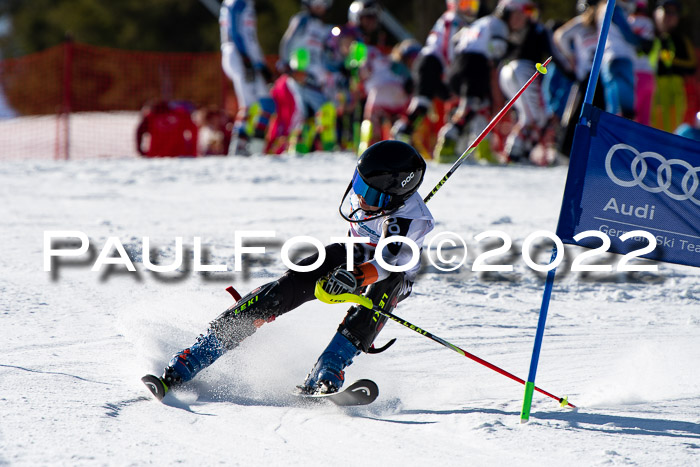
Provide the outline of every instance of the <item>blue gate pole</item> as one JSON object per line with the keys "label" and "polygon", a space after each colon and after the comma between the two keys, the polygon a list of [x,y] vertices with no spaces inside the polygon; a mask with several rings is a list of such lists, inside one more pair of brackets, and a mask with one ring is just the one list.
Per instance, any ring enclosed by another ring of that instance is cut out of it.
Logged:
{"label": "blue gate pole", "polygon": [[[609,0],[607,5],[604,19],[595,53],[592,67],[587,85],[586,92],[584,99],[584,104],[591,105],[593,101],[596,87],[599,75],[606,42],[610,27],[615,6],[615,0]],[[584,105],[581,112],[580,119],[582,124],[587,124],[587,120],[583,113]]]}
{"label": "blue gate pole", "polygon": [[[539,316],[535,339],[528,376],[525,386],[525,391],[523,404],[521,412],[521,423],[526,423],[529,419],[531,408],[532,398],[535,386],[535,379],[545,327],[548,310],[556,272],[556,268],[552,268],[547,274]],[[550,263],[554,261],[558,253],[556,246],[554,246],[552,252]]]}
{"label": "blue gate pole", "polygon": [[[552,268],[547,274],[540,311],[528,377],[525,386],[525,391],[521,415],[521,423],[526,423],[529,419],[537,369],[544,333],[549,305],[556,272],[556,268]],[[584,103],[590,105],[592,103],[601,66],[603,54],[615,6],[615,0],[608,0],[604,20],[595,53],[594,61],[587,86]],[[550,263],[554,261],[557,255],[556,245],[552,251]],[[580,119],[580,124],[587,124],[587,120],[583,113],[584,104]]]}

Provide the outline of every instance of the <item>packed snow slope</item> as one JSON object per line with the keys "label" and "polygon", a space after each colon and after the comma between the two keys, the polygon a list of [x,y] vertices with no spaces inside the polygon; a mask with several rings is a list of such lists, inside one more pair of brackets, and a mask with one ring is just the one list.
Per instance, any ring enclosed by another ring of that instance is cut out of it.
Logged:
{"label": "packed snow slope", "polygon": [[[293,394],[342,320],[347,307],[311,302],[267,325],[162,404],[153,399],[138,379],[147,372],[160,372],[173,353],[189,345],[233,301],[224,289],[231,284],[244,293],[284,272],[280,245],[294,236],[311,235],[324,243],[348,231],[336,208],[353,172],[354,158],[347,154],[318,154],[306,156],[156,160],[22,161],[0,164],[2,254],[0,258],[0,464],[33,465],[133,464],[238,465],[662,465],[700,465],[700,272],[691,268],[659,263],[659,273],[566,273],[567,263],[582,251],[570,248],[555,285],[536,382],[539,387],[579,406],[576,410],[561,408],[556,401],[535,392],[530,423],[520,424],[523,386],[395,323],[388,322],[377,341],[379,345],[396,336],[397,344],[380,355],[360,355],[346,373],[346,379],[371,378],[379,384],[380,398],[370,406],[346,409],[330,405],[304,406]],[[443,272],[426,262],[412,296],[398,307],[395,314],[524,379],[528,372],[544,279],[526,266],[519,254],[522,241],[535,230],[555,230],[567,169],[464,165],[428,204],[438,222],[433,234],[451,231],[467,240],[468,261],[454,272]],[[91,240],[89,254],[57,261],[51,272],[44,272],[44,231],[81,231]],[[516,265],[512,273],[480,273],[470,270],[476,256],[488,248],[488,241],[476,242],[472,236],[488,230],[502,230],[514,240],[511,252],[494,260]],[[110,237],[118,239],[136,266],[136,273],[119,266],[90,269]],[[176,237],[183,237],[186,264],[174,273],[154,273],[144,268],[143,237],[163,265],[176,258]],[[265,254],[246,254],[242,271],[235,272],[235,231],[271,231],[277,236],[248,241],[247,246],[265,246]],[[194,237],[201,238],[205,264],[226,265],[228,272],[192,272]],[[445,173],[447,166],[430,165],[421,193],[425,195]],[[541,264],[548,262],[550,246],[544,242],[535,256]]]}

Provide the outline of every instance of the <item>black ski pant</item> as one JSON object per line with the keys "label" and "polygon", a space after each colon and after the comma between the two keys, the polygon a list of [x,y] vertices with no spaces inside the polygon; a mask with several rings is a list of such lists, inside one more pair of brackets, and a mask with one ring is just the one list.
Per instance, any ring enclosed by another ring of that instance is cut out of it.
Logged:
{"label": "black ski pant", "polygon": [[[314,289],[318,280],[346,263],[346,246],[342,244],[332,244],[325,247],[326,257],[322,264],[312,271],[304,272],[289,270],[278,280],[268,283],[254,290],[244,297],[214,320],[210,325],[212,331],[227,349],[235,348],[242,340],[251,335],[263,324],[315,298]],[[360,349],[367,352],[386,321],[385,317],[374,311],[358,305],[351,308],[337,330],[341,333]],[[390,312],[398,303],[410,294],[412,283],[405,280],[404,273],[392,273],[388,278],[369,286],[365,294],[377,307]],[[314,264],[318,257],[318,252],[300,261],[297,265],[304,266]],[[355,265],[362,261],[362,252],[358,247],[355,251]]]}
{"label": "black ski pant", "polygon": [[491,67],[488,60],[484,55],[473,53],[459,53],[447,71],[449,85],[452,92],[462,98],[478,98],[483,101],[490,100],[491,94]]}
{"label": "black ski pant", "polygon": [[412,73],[416,88],[417,95],[424,96],[430,100],[436,97],[440,99],[445,100],[450,97],[450,91],[443,80],[443,65],[439,58],[433,55],[420,55],[414,63]]}

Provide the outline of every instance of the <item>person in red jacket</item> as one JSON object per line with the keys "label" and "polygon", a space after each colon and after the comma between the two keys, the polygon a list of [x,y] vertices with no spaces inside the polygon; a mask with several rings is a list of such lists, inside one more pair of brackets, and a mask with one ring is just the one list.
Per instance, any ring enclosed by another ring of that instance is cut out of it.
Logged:
{"label": "person in red jacket", "polygon": [[191,118],[189,111],[183,105],[173,105],[165,101],[159,101],[154,104],[145,106],[142,119],[138,127],[136,140],[138,153],[146,157],[160,157],[197,156],[197,138],[198,130]]}

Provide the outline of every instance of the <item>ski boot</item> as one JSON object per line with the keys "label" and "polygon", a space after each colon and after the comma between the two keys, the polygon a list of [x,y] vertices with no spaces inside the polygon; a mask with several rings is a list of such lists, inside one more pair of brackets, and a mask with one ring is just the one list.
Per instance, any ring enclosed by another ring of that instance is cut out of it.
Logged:
{"label": "ski boot", "polygon": [[197,373],[210,365],[224,353],[225,349],[214,334],[210,331],[205,335],[200,335],[196,343],[189,348],[175,354],[165,369],[161,377],[157,377],[153,375],[146,375],[141,380],[158,400],[162,400],[165,395],[172,387],[178,386],[194,378]]}
{"label": "ski boot", "polygon": [[460,136],[460,131],[458,127],[452,123],[448,123],[440,129],[434,152],[434,159],[439,162],[443,163],[448,162],[454,162],[457,157],[457,146]]}
{"label": "ski boot", "polygon": [[326,394],[338,392],[344,383],[344,369],[351,364],[354,357],[360,354],[360,350],[345,337],[337,332],[331,341],[319,358],[311,372],[308,374],[304,384],[297,387],[302,394]]}
{"label": "ski boot", "polygon": [[246,149],[247,155],[260,154],[264,153],[266,144],[264,138],[255,136],[249,140]]}
{"label": "ski boot", "polygon": [[412,136],[413,130],[412,126],[407,119],[401,118],[395,122],[391,129],[390,133],[393,139],[409,144],[411,144],[412,140]]}
{"label": "ski boot", "polygon": [[509,163],[520,164],[528,164],[530,161],[530,154],[535,145],[528,132],[512,132],[507,138],[504,147],[504,155],[506,156]]}
{"label": "ski boot", "polygon": [[245,156],[250,156],[251,154],[249,147],[249,136],[244,132],[238,132],[237,134],[231,141],[228,154],[230,155]]}
{"label": "ski boot", "polygon": [[200,335],[194,345],[174,355],[165,370],[162,378],[168,385],[177,385],[191,380],[199,372],[210,365],[222,355],[225,351],[224,347],[213,333],[210,331],[205,335]]}

